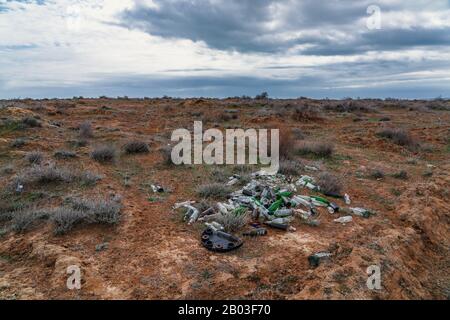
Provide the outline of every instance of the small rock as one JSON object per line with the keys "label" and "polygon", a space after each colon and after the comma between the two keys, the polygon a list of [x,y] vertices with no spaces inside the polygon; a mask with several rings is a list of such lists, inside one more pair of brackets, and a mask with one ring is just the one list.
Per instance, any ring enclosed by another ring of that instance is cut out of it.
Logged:
{"label": "small rock", "polygon": [[96,251],[99,252],[105,250],[109,248],[109,243],[105,242],[106,243],[97,244],[95,248]]}

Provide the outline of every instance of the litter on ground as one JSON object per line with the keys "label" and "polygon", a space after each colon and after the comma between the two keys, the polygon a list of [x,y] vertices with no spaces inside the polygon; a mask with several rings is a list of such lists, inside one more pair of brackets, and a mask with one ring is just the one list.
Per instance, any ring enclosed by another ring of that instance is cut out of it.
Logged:
{"label": "litter on ground", "polygon": [[[354,207],[350,208],[342,208],[338,205],[319,193],[321,188],[313,177],[304,175],[294,182],[291,178],[280,174],[270,175],[262,171],[251,174],[252,179],[244,186],[228,195],[227,201],[221,201],[201,212],[196,206],[196,201],[186,201],[173,204],[174,209],[184,208],[184,219],[190,225],[199,222],[204,223],[206,227],[202,234],[202,243],[208,250],[223,252],[239,248],[244,242],[235,234],[239,231],[241,236],[254,237],[266,235],[268,231],[263,225],[275,229],[291,232],[295,232],[296,228],[291,225],[294,221],[298,221],[309,226],[320,227],[320,208],[324,208],[330,215],[343,214],[339,217],[336,217],[333,221],[344,225],[353,221],[353,216],[367,218],[375,213],[363,208]],[[236,185],[241,177],[237,175],[232,175],[226,184],[230,186]],[[316,194],[312,195],[299,194],[297,187],[307,189]],[[346,205],[351,203],[349,194],[343,196],[337,195]],[[310,259],[320,260],[323,254]],[[251,224],[246,220],[250,217]]]}

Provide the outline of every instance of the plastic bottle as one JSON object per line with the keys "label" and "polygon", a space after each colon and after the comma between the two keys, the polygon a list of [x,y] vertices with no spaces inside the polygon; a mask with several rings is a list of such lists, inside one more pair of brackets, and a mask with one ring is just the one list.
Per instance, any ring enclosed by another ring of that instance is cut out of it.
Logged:
{"label": "plastic bottle", "polygon": [[189,220],[188,224],[190,225],[196,221],[197,221],[199,214],[199,210],[194,207],[190,206],[186,206],[188,209],[187,217],[188,216],[189,218]]}
{"label": "plastic bottle", "polygon": [[291,222],[293,218],[291,217],[282,217],[278,218],[275,218],[271,220],[272,222],[277,223],[283,224],[287,224]]}
{"label": "plastic bottle", "polygon": [[347,205],[350,205],[351,204],[351,200],[349,195],[347,194],[344,195],[344,200]]}
{"label": "plastic bottle", "polygon": [[223,231],[224,229],[224,227],[222,225],[215,221],[214,221],[210,223],[205,223],[206,226],[210,228],[214,231],[216,232],[219,231]]}
{"label": "plastic bottle", "polygon": [[220,213],[221,212],[222,214],[226,214],[228,213],[228,209],[226,208],[224,204],[220,203],[217,203],[217,207]]}
{"label": "plastic bottle", "polygon": [[[266,221],[265,224],[275,228],[284,230],[288,230],[289,226],[288,224],[281,223],[273,221]],[[276,218],[275,220],[277,220]]]}
{"label": "plastic bottle", "polygon": [[290,200],[293,202],[297,204],[296,206],[299,205],[300,204],[305,206],[309,208],[311,205],[310,197],[300,196],[295,196]]}
{"label": "plastic bottle", "polygon": [[330,206],[330,202],[326,199],[322,197],[316,196],[311,196],[311,198],[313,202],[313,204],[320,206]]}
{"label": "plastic bottle", "polygon": [[353,218],[352,216],[344,216],[336,219],[334,219],[334,222],[345,224],[346,223],[352,222]]}
{"label": "plastic bottle", "polygon": [[350,208],[352,214],[366,218],[369,218],[373,213],[370,211],[366,209],[362,208]]}
{"label": "plastic bottle", "polygon": [[275,211],[274,214],[277,217],[287,217],[292,215],[293,214],[293,210],[291,209],[279,209]]}

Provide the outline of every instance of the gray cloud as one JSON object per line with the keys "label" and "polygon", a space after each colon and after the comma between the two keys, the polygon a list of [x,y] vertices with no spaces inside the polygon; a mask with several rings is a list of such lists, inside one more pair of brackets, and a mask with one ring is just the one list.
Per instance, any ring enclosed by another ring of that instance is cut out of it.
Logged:
{"label": "gray cloud", "polygon": [[409,48],[419,47],[446,46],[450,46],[450,28],[433,29],[415,28],[413,29],[397,29],[386,31],[381,30],[364,32],[356,35],[354,38],[344,42],[331,39],[310,39],[308,43],[313,46],[300,52],[306,55],[346,55],[362,53],[369,51],[385,51],[389,50],[394,51]]}
{"label": "gray cloud", "polygon": [[[386,28],[371,31],[360,24],[367,15],[366,10],[372,0],[155,0],[157,8],[147,6],[143,0],[135,0],[136,6],[119,13],[125,6],[111,13],[111,19],[103,20],[91,30],[88,23],[84,32],[67,32],[64,25],[54,23],[63,32],[51,32],[47,25],[46,17],[38,9],[32,23],[38,28],[43,21],[39,34],[42,40],[35,43],[28,27],[15,21],[21,8],[17,12],[0,10],[1,19],[12,17],[9,24],[18,29],[16,36],[23,40],[9,41],[13,29],[7,29],[0,44],[1,63],[0,97],[32,97],[111,96],[159,96],[166,95],[183,97],[198,96],[222,97],[240,95],[254,95],[267,90],[272,97],[296,97],[301,96],[341,98],[345,96],[417,98],[432,98],[450,91],[450,58],[450,27],[441,20],[450,3],[443,0],[394,1],[382,5],[382,12],[388,14],[406,10],[414,14],[428,11],[431,23],[404,28],[400,21],[386,21]],[[210,48],[240,53],[227,54],[206,50],[184,43],[179,46],[170,39],[187,39],[204,43]],[[55,2],[35,0],[39,4],[57,11]],[[161,37],[168,41],[145,42],[149,39],[144,33]],[[50,19],[54,11],[44,11]],[[127,29],[143,31],[130,33]],[[334,55],[341,57],[316,57]],[[404,50],[418,48],[413,52]],[[3,5],[10,10],[14,7]],[[129,53],[129,58],[121,59]]]}
{"label": "gray cloud", "polygon": [[[155,35],[167,38],[182,38],[194,41],[203,41],[212,48],[223,50],[235,50],[243,52],[275,52],[285,50],[297,44],[308,43],[313,39],[309,37],[299,37],[287,40],[281,38],[282,32],[292,32],[306,30],[317,27],[330,28],[334,25],[345,26],[366,15],[366,6],[362,0],[357,3],[348,0],[340,1],[325,1],[319,6],[316,1],[310,0],[299,1],[287,0],[227,0],[217,1],[203,0],[193,1],[177,0],[167,1],[157,0],[158,8],[148,7],[139,3],[132,9],[122,13],[122,23],[128,27],[141,29]],[[269,23],[277,23],[277,28],[271,27]]]}
{"label": "gray cloud", "polygon": [[[143,30],[153,35],[169,38],[189,39],[193,41],[202,41],[212,48],[222,50],[234,50],[242,52],[252,52],[269,53],[282,52],[297,45],[309,45],[299,53],[310,55],[344,55],[375,50],[390,50],[403,47],[449,45],[450,39],[450,29],[426,29],[422,28],[387,30],[369,30],[365,28],[356,28],[357,21],[368,16],[366,10],[371,1],[358,1],[342,0],[338,1],[288,0],[199,0],[195,1],[177,0],[156,0],[158,8],[148,7],[138,2],[135,7],[124,12],[121,17],[122,25]],[[400,9],[412,9],[406,4],[402,7],[391,5],[383,5],[382,10],[386,12],[394,12]],[[338,32],[347,36],[343,39],[336,36]],[[284,37],[286,33],[296,34],[296,36]]]}

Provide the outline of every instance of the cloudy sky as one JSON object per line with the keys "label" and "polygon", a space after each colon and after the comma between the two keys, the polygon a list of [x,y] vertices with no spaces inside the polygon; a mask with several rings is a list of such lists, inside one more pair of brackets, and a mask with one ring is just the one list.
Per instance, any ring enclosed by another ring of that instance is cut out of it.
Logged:
{"label": "cloudy sky", "polygon": [[[273,97],[297,97],[302,96],[340,98],[348,96],[359,97],[434,98],[438,96],[450,97],[450,0],[444,0],[231,0],[0,0],[0,98],[29,97],[115,96],[124,95],[134,97],[171,95],[179,97],[202,96],[223,97],[241,95],[253,95],[266,90]],[[377,13],[368,9],[371,4],[380,8],[380,25],[377,29]]]}

